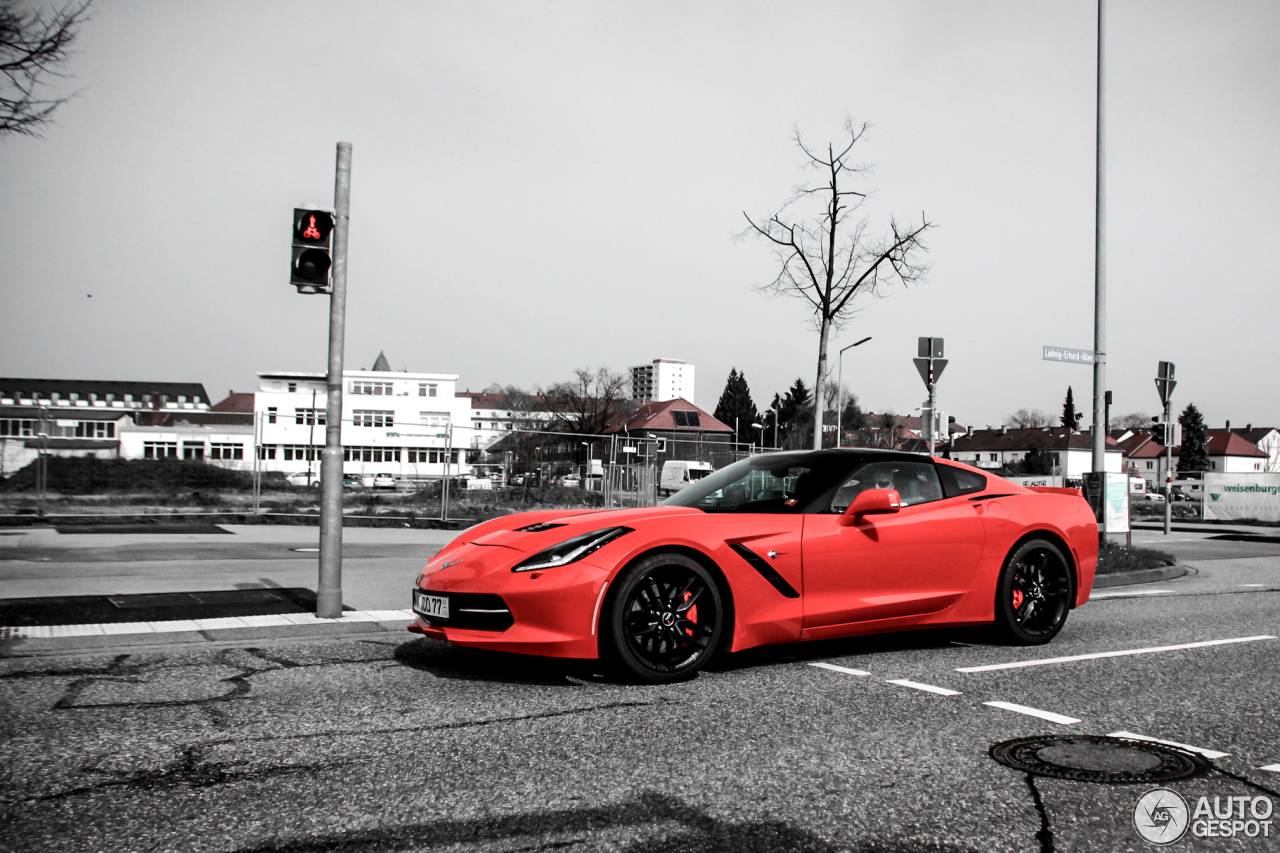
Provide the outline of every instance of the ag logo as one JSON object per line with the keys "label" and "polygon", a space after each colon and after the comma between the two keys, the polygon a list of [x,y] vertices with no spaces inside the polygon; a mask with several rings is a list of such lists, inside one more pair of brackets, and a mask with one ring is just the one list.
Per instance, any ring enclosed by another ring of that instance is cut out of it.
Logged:
{"label": "ag logo", "polygon": [[1221,492],[1210,492],[1210,495],[1213,501],[1219,501],[1221,497]]}
{"label": "ag logo", "polygon": [[1189,811],[1186,801],[1177,793],[1167,788],[1160,787],[1151,790],[1140,797],[1135,805],[1133,819],[1135,827],[1144,840],[1160,846],[1171,844],[1181,839],[1187,831],[1189,822]]}

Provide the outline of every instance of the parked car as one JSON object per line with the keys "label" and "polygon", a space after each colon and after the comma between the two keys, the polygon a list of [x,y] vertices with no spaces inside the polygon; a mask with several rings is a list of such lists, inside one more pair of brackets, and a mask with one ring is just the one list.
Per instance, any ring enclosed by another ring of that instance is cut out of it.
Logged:
{"label": "parked car", "polygon": [[362,482],[360,477],[356,475],[343,475],[343,488],[358,488],[362,487]]}
{"label": "parked car", "polygon": [[567,488],[578,488],[580,485],[580,477],[575,474],[569,474],[559,480],[560,485]]}
{"label": "parked car", "polygon": [[1134,495],[1135,500],[1153,502],[1165,502],[1165,496],[1158,492],[1144,492],[1141,496]]}
{"label": "parked car", "polygon": [[376,473],[372,479],[372,488],[388,488],[392,489],[396,488],[397,482],[395,476],[389,473]]}
{"label": "parked car", "polygon": [[319,472],[300,471],[287,475],[285,479],[290,485],[306,487],[318,488],[320,484]]}

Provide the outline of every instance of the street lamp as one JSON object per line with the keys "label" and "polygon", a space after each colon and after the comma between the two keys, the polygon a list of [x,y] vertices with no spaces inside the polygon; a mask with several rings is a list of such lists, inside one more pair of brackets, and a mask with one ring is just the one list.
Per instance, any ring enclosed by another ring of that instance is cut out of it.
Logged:
{"label": "street lamp", "polygon": [[[759,438],[759,442],[762,447],[764,446],[763,437],[764,425],[760,423],[753,423],[749,426],[754,429],[759,430],[760,433]],[[754,455],[754,448],[753,446],[751,455]]]}
{"label": "street lamp", "polygon": [[842,408],[842,393],[843,389],[842,378],[842,373],[843,355],[846,350],[860,345],[872,339],[870,335],[841,349],[838,356],[838,382],[837,421],[836,428],[837,448],[841,447],[842,432],[841,428]]}

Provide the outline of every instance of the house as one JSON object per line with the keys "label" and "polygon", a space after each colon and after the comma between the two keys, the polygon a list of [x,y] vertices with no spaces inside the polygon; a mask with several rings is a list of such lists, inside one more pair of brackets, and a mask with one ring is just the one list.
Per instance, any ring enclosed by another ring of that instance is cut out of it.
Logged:
{"label": "house", "polygon": [[121,443],[121,432],[142,413],[195,414],[209,410],[208,394],[201,383],[94,380],[31,379],[9,377],[0,379],[0,477],[9,476],[42,454],[107,458],[128,457]]}
{"label": "house", "polygon": [[1260,427],[1256,428],[1251,424],[1247,424],[1245,428],[1232,429],[1228,420],[1225,429],[1245,438],[1266,454],[1267,458],[1263,464],[1262,471],[1270,473],[1280,472],[1280,430],[1269,427]]}
{"label": "house", "polygon": [[[1089,432],[1081,432],[1064,427],[1018,428],[1001,427],[997,429],[973,429],[969,434],[956,438],[951,445],[950,456],[953,460],[977,467],[998,470],[1023,462],[1029,454],[1045,455],[1057,474],[1067,478],[1077,478],[1093,470],[1092,454],[1093,438]],[[1123,451],[1114,438],[1107,436],[1104,457],[1105,471],[1120,472],[1123,467]]]}
{"label": "house", "polygon": [[[362,475],[386,472],[407,479],[430,479],[469,472],[464,452],[473,445],[472,406],[469,398],[456,395],[457,374],[393,372],[381,353],[374,370],[344,370],[343,378],[341,439],[344,455],[343,473]],[[259,470],[285,472],[318,471],[321,451],[326,441],[327,376],[320,372],[262,371],[254,398]]]}
{"label": "house", "polygon": [[472,428],[472,447],[487,451],[508,432],[518,429],[547,429],[556,419],[556,414],[551,409],[548,398],[542,395],[525,395],[523,399],[516,400],[501,392],[472,392],[468,390],[456,394],[471,401],[470,423]]}
{"label": "house", "polygon": [[[1270,460],[1267,453],[1239,432],[1230,430],[1229,425],[1227,429],[1206,429],[1207,445],[1210,471],[1222,473],[1263,473]],[[1175,447],[1174,454],[1176,459],[1179,450]]]}
{"label": "house", "polygon": [[733,429],[682,397],[672,400],[644,403],[633,414],[617,414],[603,432],[614,438],[613,446],[620,455],[613,458],[621,464],[630,456],[638,462],[676,460],[709,461],[718,468],[743,454],[737,454]]}

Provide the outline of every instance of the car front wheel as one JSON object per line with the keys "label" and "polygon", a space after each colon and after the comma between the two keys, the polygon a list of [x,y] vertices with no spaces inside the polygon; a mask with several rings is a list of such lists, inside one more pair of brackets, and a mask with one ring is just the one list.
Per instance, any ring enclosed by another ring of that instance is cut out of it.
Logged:
{"label": "car front wheel", "polygon": [[1072,586],[1070,567],[1060,549],[1051,542],[1041,539],[1031,539],[1022,543],[1010,553],[1001,572],[997,586],[995,607],[997,627],[1006,638],[1018,644],[1035,645],[1049,642],[1062,629],[1070,609]]}
{"label": "car front wheel", "polygon": [[649,683],[668,683],[693,677],[713,655],[721,639],[724,623],[724,606],[718,586],[706,568],[696,561],[680,554],[665,553],[645,557],[623,571],[615,581],[607,610],[602,652],[627,675]]}

